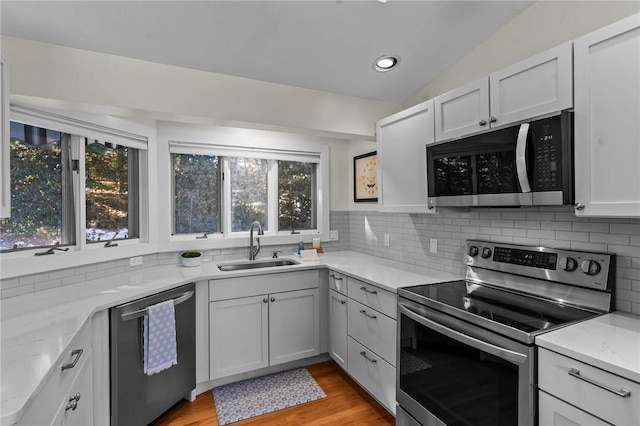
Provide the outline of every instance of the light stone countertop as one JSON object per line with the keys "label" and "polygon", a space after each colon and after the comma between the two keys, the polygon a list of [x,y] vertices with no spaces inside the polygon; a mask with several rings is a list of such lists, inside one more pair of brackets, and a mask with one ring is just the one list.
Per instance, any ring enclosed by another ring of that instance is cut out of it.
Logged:
{"label": "light stone countertop", "polygon": [[235,261],[203,262],[200,267],[187,268],[177,265],[154,266],[129,273],[115,275],[86,282],[1,300],[1,364],[0,368],[1,402],[0,425],[10,425],[16,423],[21,417],[28,401],[36,395],[47,378],[61,362],[65,349],[94,313],[194,281],[321,268],[328,268],[364,281],[395,293],[399,287],[448,281],[461,278],[452,274],[434,270],[414,270],[410,265],[352,252],[335,252],[322,254],[319,261],[275,268],[222,272],[216,266],[222,263],[231,263]]}
{"label": "light stone countertop", "polygon": [[535,340],[536,344],[542,347],[634,381],[640,383],[640,317],[630,314],[619,312],[613,312],[538,336]]}

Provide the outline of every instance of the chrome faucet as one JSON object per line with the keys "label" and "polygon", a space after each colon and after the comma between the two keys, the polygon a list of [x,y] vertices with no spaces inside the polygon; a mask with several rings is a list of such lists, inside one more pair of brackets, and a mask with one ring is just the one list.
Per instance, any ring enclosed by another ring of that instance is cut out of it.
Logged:
{"label": "chrome faucet", "polygon": [[250,227],[250,247],[249,260],[255,260],[256,255],[260,252],[260,238],[256,237],[257,246],[254,247],[254,238],[253,236],[254,228],[257,224],[258,230],[258,235],[264,235],[263,229],[261,225],[258,221],[254,221]]}

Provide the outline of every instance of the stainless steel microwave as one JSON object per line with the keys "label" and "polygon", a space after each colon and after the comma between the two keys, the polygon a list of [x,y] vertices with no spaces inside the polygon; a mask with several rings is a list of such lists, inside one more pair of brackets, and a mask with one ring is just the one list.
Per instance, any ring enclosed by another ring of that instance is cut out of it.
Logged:
{"label": "stainless steel microwave", "polygon": [[543,205],[569,205],[574,203],[573,136],[573,112],[563,110],[559,115],[523,123],[427,147],[428,207],[443,206],[520,206]]}

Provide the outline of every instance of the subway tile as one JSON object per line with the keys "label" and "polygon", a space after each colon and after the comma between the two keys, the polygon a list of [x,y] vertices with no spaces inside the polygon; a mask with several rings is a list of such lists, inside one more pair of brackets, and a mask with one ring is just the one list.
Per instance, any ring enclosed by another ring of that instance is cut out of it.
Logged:
{"label": "subway tile", "polygon": [[572,228],[573,231],[582,232],[587,232],[608,233],[609,231],[609,223],[603,223],[581,222],[574,222]]}
{"label": "subway tile", "polygon": [[607,252],[618,254],[616,255],[623,256],[636,257],[640,258],[640,247],[633,246],[621,245],[609,244]]}
{"label": "subway tile", "polygon": [[528,234],[526,229],[516,228],[503,228],[502,230],[502,234],[506,236],[519,237],[524,237]]}
{"label": "subway tile", "polygon": [[507,220],[502,219],[498,220],[492,220],[491,223],[492,228],[493,227],[506,228],[513,228],[514,226],[514,221],[512,220]]}
{"label": "subway tile", "polygon": [[572,229],[572,222],[547,221],[541,221],[541,229],[544,229],[558,231],[571,231]]}
{"label": "subway tile", "polygon": [[607,252],[607,244],[599,244],[595,243],[585,242],[571,241],[571,249],[574,250],[590,251],[597,252]]}
{"label": "subway tile", "polygon": [[610,224],[610,232],[617,234],[629,234],[640,235],[640,224]]}
{"label": "subway tile", "polygon": [[629,235],[613,234],[594,233],[590,233],[589,241],[596,243],[603,243],[621,245],[629,245],[630,241]]}
{"label": "subway tile", "polygon": [[502,212],[502,219],[509,220],[526,220],[527,214],[524,212],[504,211],[506,212]]}
{"label": "subway tile", "polygon": [[49,272],[49,279],[65,278],[68,277],[72,276],[76,274],[75,268],[65,268],[67,269],[63,269],[55,271]]}
{"label": "subway tile", "polygon": [[546,221],[555,220],[555,214],[557,213],[551,212],[530,212],[532,213],[527,213],[526,218],[530,221]]}
{"label": "subway tile", "polygon": [[536,229],[540,229],[541,227],[541,221],[531,220],[527,220],[521,221],[522,220],[518,220],[514,221],[514,228]]}
{"label": "subway tile", "polygon": [[33,293],[34,289],[34,284],[27,284],[29,285],[20,286],[1,290],[1,295],[2,299],[19,296],[26,294]]}
{"label": "subway tile", "polygon": [[574,214],[576,213],[555,213],[555,220],[558,221],[582,222],[588,222],[590,218],[584,217],[579,217]]}
{"label": "subway tile", "polygon": [[40,283],[34,284],[34,292],[46,290],[53,288],[59,287],[62,285],[61,282],[62,278],[57,278],[59,279],[50,280],[46,282],[42,282]]}
{"label": "subway tile", "polygon": [[555,235],[555,231],[549,230],[548,230],[527,229],[527,237],[533,238],[550,239],[554,239]]}
{"label": "subway tile", "polygon": [[19,278],[19,285],[22,286],[30,285],[47,281],[49,278],[49,274],[47,273],[43,273],[41,274],[27,275]]}
{"label": "subway tile", "polygon": [[514,241],[513,242],[514,244],[529,245],[533,245],[538,246],[539,244],[539,239],[535,238],[514,237]]}
{"label": "subway tile", "polygon": [[4,279],[0,280],[0,287],[1,289],[5,289],[17,287],[19,286],[19,279],[17,276],[16,278]]}
{"label": "subway tile", "polygon": [[555,231],[555,239],[563,241],[589,242],[589,234],[585,232],[575,232]]}

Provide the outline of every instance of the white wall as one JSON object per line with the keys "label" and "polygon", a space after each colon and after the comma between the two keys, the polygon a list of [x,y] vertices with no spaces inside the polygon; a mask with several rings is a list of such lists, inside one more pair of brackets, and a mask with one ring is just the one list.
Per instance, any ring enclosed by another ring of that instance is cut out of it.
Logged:
{"label": "white wall", "polygon": [[460,86],[545,50],[622,19],[640,11],[640,2],[636,1],[537,1],[464,57],[439,77],[420,90],[405,103],[406,108]]}
{"label": "white wall", "polygon": [[11,65],[10,94],[62,101],[67,103],[106,106],[126,115],[148,112],[157,113],[150,117],[170,120],[182,115],[212,118],[227,122],[257,123],[265,125],[333,132],[351,135],[374,136],[374,121],[398,110],[400,105],[347,96],[178,67],[36,42],[4,36],[0,39],[2,52],[9,57]]}

